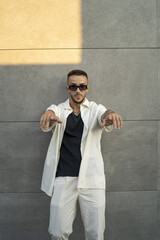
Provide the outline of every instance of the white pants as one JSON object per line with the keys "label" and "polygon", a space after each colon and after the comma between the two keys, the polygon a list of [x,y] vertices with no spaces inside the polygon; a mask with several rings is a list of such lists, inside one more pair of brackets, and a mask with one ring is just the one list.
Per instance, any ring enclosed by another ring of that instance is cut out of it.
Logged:
{"label": "white pants", "polygon": [[55,181],[54,189],[54,193],[51,199],[50,210],[50,217],[49,228],[48,230],[51,235],[51,240],[68,240],[69,235],[72,233],[72,226],[76,215],[77,205],[77,201],[79,201],[80,208],[83,224],[84,222],[85,236],[85,240],[104,240],[103,236],[105,228],[105,189],[87,189],[77,190],[77,177],[57,177]]}

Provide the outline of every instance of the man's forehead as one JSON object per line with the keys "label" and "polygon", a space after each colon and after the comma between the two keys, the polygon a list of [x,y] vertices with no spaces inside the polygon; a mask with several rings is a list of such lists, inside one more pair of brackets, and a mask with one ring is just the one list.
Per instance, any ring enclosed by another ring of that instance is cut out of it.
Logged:
{"label": "man's forehead", "polygon": [[71,83],[69,84],[74,83],[85,83],[86,84],[88,82],[86,76],[80,75],[71,75],[68,79],[68,83]]}

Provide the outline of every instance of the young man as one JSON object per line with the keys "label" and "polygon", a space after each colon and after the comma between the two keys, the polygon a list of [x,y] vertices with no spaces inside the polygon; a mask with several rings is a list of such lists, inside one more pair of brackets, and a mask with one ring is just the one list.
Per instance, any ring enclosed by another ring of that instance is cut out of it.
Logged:
{"label": "young man", "polygon": [[88,101],[86,95],[89,90],[88,79],[87,73],[81,70],[74,70],[68,73],[67,80],[67,84],[66,88],[69,94],[69,99],[65,102],[58,105],[51,105],[42,116],[40,121],[40,125],[43,131],[48,131],[52,129],[53,135],[48,150],[45,162],[41,188],[47,195],[51,196],[50,213],[49,232],[52,240],[67,240],[72,231],[72,227],[76,214],[77,201],[79,201],[80,208],[85,230],[85,236],[86,240],[103,240],[103,235],[105,227],[105,181],[104,168],[100,145],[102,130],[104,129],[108,132],[113,129],[120,129],[123,124],[121,116],[110,110],[107,110],[103,105]]}

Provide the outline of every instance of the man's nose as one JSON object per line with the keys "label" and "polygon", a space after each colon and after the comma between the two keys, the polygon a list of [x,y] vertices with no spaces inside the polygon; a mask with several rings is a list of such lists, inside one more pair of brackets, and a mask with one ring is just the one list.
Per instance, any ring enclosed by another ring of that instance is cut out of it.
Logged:
{"label": "man's nose", "polygon": [[76,91],[76,92],[80,93],[81,92],[79,88],[79,86]]}

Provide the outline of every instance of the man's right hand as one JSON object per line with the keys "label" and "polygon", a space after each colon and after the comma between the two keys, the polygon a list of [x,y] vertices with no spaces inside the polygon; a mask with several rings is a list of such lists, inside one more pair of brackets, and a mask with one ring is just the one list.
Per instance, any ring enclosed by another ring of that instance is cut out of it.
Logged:
{"label": "man's right hand", "polygon": [[62,121],[58,118],[60,117],[57,117],[53,111],[49,110],[47,110],[41,117],[40,121],[40,125],[41,129],[48,130],[51,125],[51,123],[58,122],[58,123],[62,123]]}

